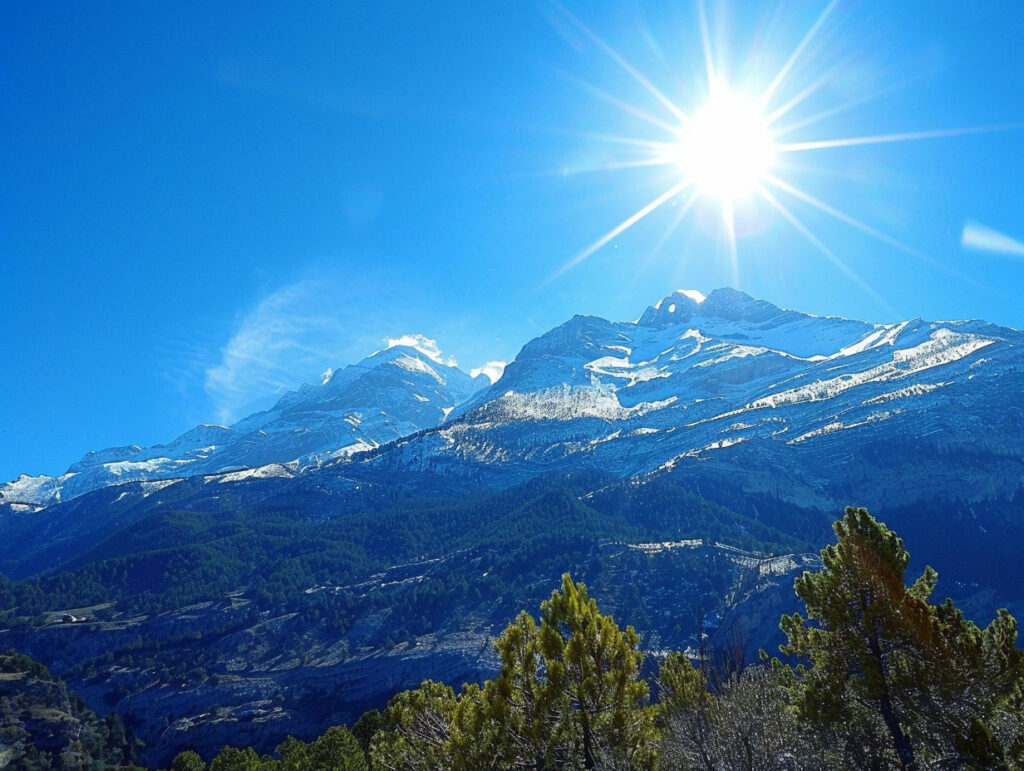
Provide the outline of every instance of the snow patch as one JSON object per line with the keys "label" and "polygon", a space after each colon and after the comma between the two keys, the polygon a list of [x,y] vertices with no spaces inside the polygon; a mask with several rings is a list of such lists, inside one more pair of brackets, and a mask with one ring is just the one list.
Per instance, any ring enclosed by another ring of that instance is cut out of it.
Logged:
{"label": "snow patch", "polygon": [[883,412],[871,414],[863,420],[848,424],[841,421],[832,422],[824,426],[807,432],[788,441],[787,444],[796,444],[812,438],[858,427],[887,419],[899,413],[899,411],[887,411]]}
{"label": "snow patch", "polygon": [[408,371],[426,374],[432,377],[440,384],[444,385],[444,380],[432,367],[422,360],[408,355],[404,355],[392,360],[392,364]]}
{"label": "snow patch", "polygon": [[237,482],[252,479],[283,478],[290,478],[295,474],[282,464],[274,463],[255,468],[232,472],[222,475],[218,479],[219,483],[226,483]]}
{"label": "snow patch", "polygon": [[943,387],[954,384],[952,380],[933,384],[915,384],[881,394],[863,401],[861,405],[868,406],[875,405],[896,399],[922,395],[929,393]]}
{"label": "snow patch", "polygon": [[178,478],[176,479],[169,479],[146,481],[140,483],[143,497],[147,497],[152,494],[177,483],[182,480]]}
{"label": "snow patch", "polygon": [[495,409],[503,420],[571,420],[581,418],[596,418],[611,421],[633,418],[667,407],[677,400],[676,395],[662,401],[642,402],[632,407],[622,406],[613,390],[599,385],[586,387],[574,387],[564,384],[559,386],[528,393],[508,391],[488,405],[488,414]]}
{"label": "snow patch", "polygon": [[451,367],[456,367],[457,363],[453,356],[445,360],[436,340],[419,334],[407,334],[394,338],[384,338],[386,349],[401,346],[413,348],[437,363]]}

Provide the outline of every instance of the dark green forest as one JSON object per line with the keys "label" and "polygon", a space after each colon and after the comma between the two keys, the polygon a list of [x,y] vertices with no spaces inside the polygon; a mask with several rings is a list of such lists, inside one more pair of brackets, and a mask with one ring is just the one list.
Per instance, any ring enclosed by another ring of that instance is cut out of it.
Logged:
{"label": "dark green forest", "polygon": [[[497,556],[480,588],[488,600],[515,597],[525,574],[550,564],[555,574],[588,552],[596,539],[658,540],[685,537],[727,542],[734,546],[778,553],[806,550],[826,536],[826,521],[804,523],[795,538],[763,520],[751,519],[674,484],[615,487],[583,503],[579,495],[594,486],[593,478],[560,479],[541,479],[505,491],[479,493],[466,498],[410,499],[384,503],[342,516],[309,517],[304,509],[254,507],[225,495],[215,510],[162,510],[121,530],[62,568],[15,582],[0,575],[0,621],[17,625],[38,623],[45,612],[58,608],[79,608],[112,602],[121,614],[157,613],[227,594],[244,586],[259,608],[287,604],[292,611],[329,615],[336,632],[343,632],[352,618],[345,608],[355,601],[343,593],[327,612],[320,597],[304,595],[302,590],[318,584],[344,585],[394,564],[431,554],[487,548]],[[466,590],[454,576],[439,578],[438,593]],[[782,507],[775,518],[793,520],[793,507]]]}
{"label": "dark green forest", "polygon": [[260,755],[250,748],[226,747],[207,764],[196,752],[184,751],[173,761],[173,770],[296,769],[723,769],[1009,769],[1024,765],[1024,652],[1016,647],[1017,621],[1003,610],[983,629],[967,620],[951,601],[931,603],[938,576],[929,566],[908,586],[905,575],[910,556],[901,539],[863,509],[850,508],[834,526],[837,540],[822,551],[823,570],[799,576],[794,587],[806,610],[780,619],[787,642],[774,659],[763,653],[760,665],[713,666],[706,655],[671,652],[660,659],[656,677],[645,680],[638,635],[632,627],[620,628],[568,574],[540,609],[539,619],[523,610],[494,642],[501,659],[500,674],[482,684],[465,684],[459,692],[431,680],[395,696],[383,712],[368,712],[350,728],[336,726],[309,744],[289,737],[273,755]]}

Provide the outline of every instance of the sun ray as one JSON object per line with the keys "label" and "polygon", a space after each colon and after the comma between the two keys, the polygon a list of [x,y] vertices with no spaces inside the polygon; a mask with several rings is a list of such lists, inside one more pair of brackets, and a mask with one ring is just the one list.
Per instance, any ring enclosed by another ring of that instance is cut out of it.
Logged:
{"label": "sun ray", "polygon": [[830,72],[824,74],[802,90],[787,102],[765,117],[765,122],[770,125],[796,107],[821,88],[832,77],[832,73]]}
{"label": "sun ray", "polygon": [[572,136],[613,144],[643,148],[662,153],[670,146],[669,142],[639,138],[589,132],[572,132]]}
{"label": "sun ray", "polygon": [[723,198],[721,203],[723,219],[729,250],[731,277],[733,287],[739,287],[739,275],[738,252],[735,228],[735,214],[732,200],[729,198]]}
{"label": "sun ray", "polygon": [[704,0],[698,0],[698,12],[702,46],[703,53],[707,77],[708,88],[710,93],[712,85],[717,79],[712,52],[708,25]]}
{"label": "sun ray", "polygon": [[947,273],[961,281],[972,283],[978,286],[984,286],[981,283],[952,269],[926,254],[903,243],[897,239],[833,207],[817,198],[773,175],[767,175],[766,181],[783,191],[880,241],[922,261],[932,267]]}
{"label": "sun ray", "polygon": [[586,259],[609,242],[691,185],[691,180],[684,178],[630,216],[569,260],[549,277],[545,284],[557,278]]}
{"label": "sun ray", "polygon": [[641,271],[646,269],[662,250],[669,239],[674,233],[698,200],[700,196],[700,189],[694,189],[684,204],[678,209],[669,225],[658,241],[650,251],[641,266]]}
{"label": "sun ray", "polygon": [[672,135],[678,134],[679,127],[662,120],[652,115],[648,112],[609,93],[583,80],[557,70],[561,76],[600,99],[622,110],[628,114],[640,119]]}
{"label": "sun ray", "polygon": [[665,165],[666,161],[658,157],[653,157],[624,161],[617,161],[599,164],[586,165],[567,167],[557,172],[542,173],[554,176],[566,176],[584,173],[591,173],[633,168]]}
{"label": "sun ray", "polygon": [[887,134],[814,141],[775,144],[775,150],[779,153],[795,152],[874,144],[891,143],[922,140],[1001,131],[1018,130],[1024,127],[1024,123],[1014,123],[985,126]]}
{"label": "sun ray", "polygon": [[574,176],[578,174],[587,174],[621,170],[625,169],[664,166],[668,162],[659,157],[650,157],[630,160],[612,161],[587,165],[566,166],[556,169],[512,173],[501,175],[500,179],[510,180],[523,179],[539,179]]}
{"label": "sun ray", "polygon": [[679,120],[685,123],[689,118],[683,111],[620,54],[561,4],[555,3],[556,7],[562,15],[574,25],[665,107]]}
{"label": "sun ray", "polygon": [[[812,125],[835,115],[840,114],[861,105],[878,99],[888,94],[901,90],[913,82],[921,79],[921,75],[915,75],[892,82],[887,86],[862,95],[855,99],[849,100],[838,105],[811,115],[779,128],[775,129],[775,136],[778,138],[797,130]],[[832,68],[832,72],[842,71],[842,64]]]}
{"label": "sun ray", "polygon": [[767,190],[762,187],[759,192],[791,225],[849,278],[884,308],[888,312],[895,317],[900,317],[899,312],[888,303],[871,285],[866,282],[816,236],[774,196]]}
{"label": "sun ray", "polygon": [[[722,231],[719,258],[725,260],[721,247],[726,247],[734,286],[740,279],[739,240],[748,233],[737,233],[738,205],[752,195],[759,195],[795,230],[882,307],[895,312],[885,299],[802,221],[801,203],[964,282],[978,283],[932,257],[803,190],[785,178],[801,164],[780,162],[783,154],[944,138],[1024,128],[1024,122],[855,136],[834,132],[822,138],[795,132],[903,87],[921,76],[892,80],[888,86],[801,118],[801,114],[841,76],[848,61],[840,57],[817,66],[830,23],[837,19],[839,0],[828,0],[780,67],[759,80],[772,79],[760,94],[742,79],[735,83],[725,78],[727,61],[716,59],[706,0],[695,0],[701,48],[693,56],[702,55],[708,90],[698,102],[677,104],[608,43],[555,0],[551,5],[563,19],[626,73],[673,116],[666,117],[646,99],[634,104],[567,74],[561,75],[625,114],[669,135],[665,142],[642,137],[579,133],[582,137],[622,147],[612,160],[566,167],[554,173],[560,175],[665,166],[679,181],[564,263],[543,284],[563,275],[687,188],[693,188],[642,264],[646,266],[661,252],[698,200],[707,200],[720,210]],[[648,30],[648,45],[664,62],[664,55]],[[763,57],[753,59],[763,65],[768,61]],[[789,123],[777,127],[787,115]],[[797,199],[783,203],[786,195]],[[785,135],[794,141],[779,141]]]}
{"label": "sun ray", "polygon": [[788,73],[800,56],[816,35],[837,4],[838,0],[832,0],[822,12],[775,77],[759,98],[762,107],[766,107],[774,93],[782,83]]}

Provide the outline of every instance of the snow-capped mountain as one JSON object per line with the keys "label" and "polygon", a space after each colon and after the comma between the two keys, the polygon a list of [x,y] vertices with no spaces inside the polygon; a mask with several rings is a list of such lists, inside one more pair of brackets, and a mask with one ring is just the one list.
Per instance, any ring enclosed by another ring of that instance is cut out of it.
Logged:
{"label": "snow-capped mountain", "polygon": [[982,474],[949,471],[945,478],[965,498],[1012,494],[1024,481],[1024,333],[979,321],[928,322],[918,319],[884,325],[785,310],[732,289],[718,289],[702,300],[700,293],[677,291],[629,324],[580,315],[527,344],[499,381],[461,406],[444,426],[383,448],[371,462],[384,468],[494,474],[517,480],[543,471],[593,469],[628,477],[671,471],[707,475],[718,471],[744,483],[747,489],[777,492],[810,505],[833,501],[864,485],[863,501],[908,499],[930,473],[920,457],[901,459],[897,468],[886,452],[903,442],[938,453],[958,453],[961,461],[991,455]]}
{"label": "snow-capped mountain", "polygon": [[727,483],[809,507],[918,501],[937,484],[948,499],[976,500],[1012,497],[1024,482],[1024,333],[980,321],[907,321],[885,325],[785,310],[732,289],[718,289],[706,297],[692,290],[674,292],[630,323],[579,315],[526,344],[494,385],[469,376],[422,349],[397,345],[337,372],[321,385],[308,385],[281,398],[275,407],[228,426],[199,426],[165,446],[115,448],[89,454],[60,477],[23,477],[0,488],[0,504],[37,508],[113,483],[231,472],[228,482],[267,476],[293,476],[305,470],[399,481],[414,473],[503,487],[542,473],[594,470],[630,479],[668,473]]}
{"label": "snow-capped mountain", "polygon": [[23,476],[0,486],[0,503],[27,510],[65,500],[108,485],[137,481],[153,481],[234,471],[239,480],[247,476],[290,475],[332,459],[342,458],[441,423],[454,408],[490,382],[484,375],[475,378],[441,360],[434,351],[407,345],[395,345],[328,375],[321,385],[303,385],[299,390],[283,395],[272,409],[249,416],[231,426],[199,425],[167,444],[144,447],[133,445],[90,452],[60,476]]}

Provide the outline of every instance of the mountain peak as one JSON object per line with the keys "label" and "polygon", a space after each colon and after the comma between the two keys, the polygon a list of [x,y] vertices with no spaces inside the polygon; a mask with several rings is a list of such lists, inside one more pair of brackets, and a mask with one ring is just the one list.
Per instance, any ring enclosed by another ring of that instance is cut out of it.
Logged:
{"label": "mountain peak", "polygon": [[723,287],[713,291],[702,305],[701,310],[701,315],[733,320],[748,318],[753,315],[773,315],[779,311],[777,307],[766,301],[756,299],[744,292],[730,287]]}
{"label": "mountain peak", "polygon": [[649,307],[636,323],[641,326],[660,328],[671,326],[686,320],[696,312],[699,305],[705,301],[704,295],[696,289],[680,289],[667,296],[653,306]]}
{"label": "mountain peak", "polygon": [[439,364],[450,367],[458,367],[457,363],[454,357],[443,358],[441,350],[436,340],[420,334],[407,334],[394,338],[385,338],[384,342],[386,346],[385,351],[395,348],[412,349]]}
{"label": "mountain peak", "polygon": [[765,321],[782,313],[781,309],[769,302],[755,298],[744,292],[730,287],[717,288],[706,296],[696,290],[678,290],[647,309],[637,322],[638,325],[656,328],[664,328],[689,321],[694,316],[722,319],[732,321],[744,320],[755,322]]}

